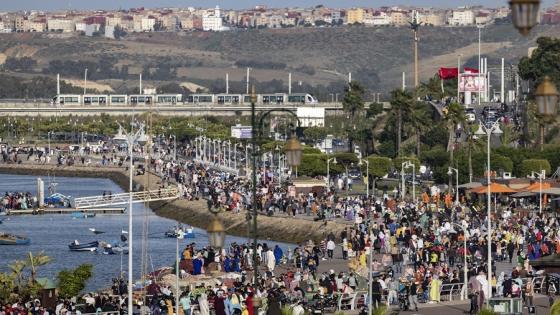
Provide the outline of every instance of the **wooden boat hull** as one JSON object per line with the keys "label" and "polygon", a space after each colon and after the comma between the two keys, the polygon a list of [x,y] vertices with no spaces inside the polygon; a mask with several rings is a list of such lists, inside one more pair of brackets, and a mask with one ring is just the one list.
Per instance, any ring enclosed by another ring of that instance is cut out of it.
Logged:
{"label": "wooden boat hull", "polygon": [[99,246],[99,242],[95,241],[93,242],[92,242],[81,244],[76,244],[72,243],[68,245],[69,249],[72,251],[95,251]]}
{"label": "wooden boat hull", "polygon": [[26,237],[18,236],[0,236],[0,245],[26,245],[30,244],[30,239]]}

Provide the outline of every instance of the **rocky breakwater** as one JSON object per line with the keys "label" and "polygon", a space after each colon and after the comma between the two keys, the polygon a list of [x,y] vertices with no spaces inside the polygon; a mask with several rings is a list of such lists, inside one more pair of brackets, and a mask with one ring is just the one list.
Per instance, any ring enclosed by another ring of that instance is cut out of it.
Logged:
{"label": "rocky breakwater", "polygon": [[[348,225],[343,223],[328,221],[327,222],[280,216],[274,216],[258,215],[258,238],[263,239],[268,239],[281,242],[300,243],[311,239],[318,242],[331,232],[338,236],[343,229]],[[54,165],[17,164],[0,164],[0,173],[43,176],[90,177],[111,179],[124,190],[128,192],[129,182],[128,173],[124,168],[112,167],[84,166],[58,167]],[[150,206],[157,215],[197,227],[205,230],[214,215],[207,210],[207,204],[205,200],[190,201],[180,199],[172,201],[151,202]],[[222,212],[218,215],[223,221],[228,234],[239,236],[251,236],[245,213]],[[150,173],[149,178],[145,175],[134,177],[134,187],[141,189],[148,186],[152,189],[157,189],[160,184],[160,178]]]}

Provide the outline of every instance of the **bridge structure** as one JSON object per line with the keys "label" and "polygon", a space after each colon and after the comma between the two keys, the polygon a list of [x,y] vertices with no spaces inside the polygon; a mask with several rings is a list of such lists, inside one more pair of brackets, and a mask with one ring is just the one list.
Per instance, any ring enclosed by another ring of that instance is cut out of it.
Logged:
{"label": "bridge structure", "polygon": [[166,188],[168,189],[163,189],[117,194],[74,198],[73,205],[75,209],[88,209],[120,205],[129,205],[130,197],[132,194],[132,203],[142,203],[154,201],[171,200],[177,199],[179,196],[179,191],[175,188]]}
{"label": "bridge structure", "polygon": [[[0,100],[0,114],[14,116],[50,116],[54,117],[59,116],[90,116],[102,114],[117,116],[134,114],[136,115],[148,112],[152,112],[165,116],[204,116],[208,115],[223,116],[247,116],[251,114],[251,106],[243,105],[233,105],[200,103],[196,104],[190,103],[160,106],[154,105],[119,106],[79,105],[58,105],[42,100],[31,101],[17,100]],[[300,107],[308,107],[325,108],[325,115],[334,115],[342,112],[343,106],[341,102],[324,102],[313,104],[291,103],[258,105],[255,107],[258,112],[263,111],[283,109],[290,109],[294,110]]]}

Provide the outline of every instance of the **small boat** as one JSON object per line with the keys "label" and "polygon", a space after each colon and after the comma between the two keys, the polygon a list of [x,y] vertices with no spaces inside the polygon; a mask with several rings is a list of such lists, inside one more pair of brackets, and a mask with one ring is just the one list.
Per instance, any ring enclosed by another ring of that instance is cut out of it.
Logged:
{"label": "small boat", "polygon": [[0,233],[0,245],[26,245],[30,244],[30,239],[24,236],[10,234]]}
{"label": "small boat", "polygon": [[106,255],[113,255],[128,254],[128,249],[127,244],[118,244],[110,245],[112,244],[107,244],[103,246],[103,250],[102,253]]}
{"label": "small boat", "polygon": [[183,238],[187,238],[192,239],[196,238],[196,236],[192,227],[187,227],[184,231],[183,228],[179,226],[169,230],[165,232],[165,236],[169,238],[175,238],[179,237],[180,230],[182,232],[183,236]]}
{"label": "small boat", "polygon": [[78,219],[82,219],[92,218],[96,216],[96,214],[95,213],[81,212],[72,212],[72,217]]}
{"label": "small boat", "polygon": [[94,241],[82,244],[80,244],[76,239],[75,241],[68,245],[69,249],[72,251],[95,251],[99,247],[99,243],[98,241]]}
{"label": "small boat", "polygon": [[97,235],[98,234],[102,234],[106,232],[98,230],[97,230],[94,228],[89,228],[90,231]]}

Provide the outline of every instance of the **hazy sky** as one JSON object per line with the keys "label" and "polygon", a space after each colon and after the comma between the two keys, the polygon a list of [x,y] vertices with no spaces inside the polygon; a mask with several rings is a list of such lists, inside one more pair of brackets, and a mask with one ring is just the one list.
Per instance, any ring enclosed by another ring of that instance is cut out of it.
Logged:
{"label": "hazy sky", "polygon": [[[484,5],[490,7],[504,6],[508,4],[508,0],[281,0],[198,0],[0,0],[0,11],[11,11],[37,9],[49,10],[64,9],[112,9],[136,7],[186,7],[190,6],[201,7],[211,7],[218,5],[224,8],[249,8],[261,4],[271,7],[310,6],[321,4],[331,7],[349,7],[353,6],[376,7],[390,5],[411,5],[429,7],[454,7],[466,5]],[[558,0],[543,0],[543,6],[550,6]]]}

